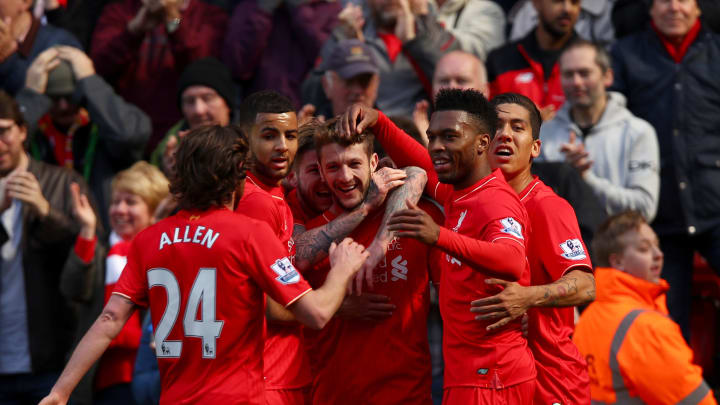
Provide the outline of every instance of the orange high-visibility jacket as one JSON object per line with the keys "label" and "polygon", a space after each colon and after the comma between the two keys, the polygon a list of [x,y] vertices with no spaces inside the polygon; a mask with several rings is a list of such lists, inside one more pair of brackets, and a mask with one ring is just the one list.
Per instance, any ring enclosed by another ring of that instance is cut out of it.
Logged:
{"label": "orange high-visibility jacket", "polygon": [[669,318],[665,302],[665,294],[669,286],[664,280],[655,284],[612,268],[598,268],[595,273],[597,294],[596,299],[581,316],[576,328],[573,340],[586,360],[591,383],[591,396],[593,405],[598,404],[716,404],[711,391],[702,377],[702,369],[692,363],[693,353],[686,343],[677,324]]}

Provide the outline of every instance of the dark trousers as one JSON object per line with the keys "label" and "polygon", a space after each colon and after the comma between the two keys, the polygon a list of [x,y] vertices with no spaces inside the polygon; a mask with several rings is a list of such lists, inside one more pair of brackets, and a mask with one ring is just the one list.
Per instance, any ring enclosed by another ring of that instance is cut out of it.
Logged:
{"label": "dark trousers", "polygon": [[694,252],[697,251],[707,260],[710,267],[720,274],[720,228],[696,235],[676,235],[660,237],[661,248],[664,254],[664,267],[661,276],[671,285],[667,295],[667,303],[670,314],[674,321],[678,323],[682,330],[684,336],[689,342],[690,332],[690,320],[693,271],[693,260]]}
{"label": "dark trousers", "polygon": [[36,405],[48,394],[61,373],[53,373],[26,374],[0,375],[0,405]]}

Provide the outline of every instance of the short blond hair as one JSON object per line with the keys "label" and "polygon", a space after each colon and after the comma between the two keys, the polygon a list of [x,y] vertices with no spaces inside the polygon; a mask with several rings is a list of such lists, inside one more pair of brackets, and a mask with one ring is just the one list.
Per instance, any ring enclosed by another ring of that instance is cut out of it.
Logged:
{"label": "short blond hair", "polygon": [[151,213],[154,212],[159,203],[169,194],[169,182],[165,175],[156,167],[144,161],[138,161],[129,168],[118,173],[114,177],[111,184],[112,192],[123,191],[137,195],[142,198],[149,208]]}

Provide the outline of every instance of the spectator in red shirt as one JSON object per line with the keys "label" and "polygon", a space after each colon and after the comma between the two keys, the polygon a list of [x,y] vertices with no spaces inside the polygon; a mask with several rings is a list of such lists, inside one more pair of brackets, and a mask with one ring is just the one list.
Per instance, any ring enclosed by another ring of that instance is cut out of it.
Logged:
{"label": "spectator in red shirt", "polygon": [[[68,299],[77,305],[79,318],[78,337],[88,330],[107,302],[125,266],[131,241],[140,232],[153,223],[152,214],[159,203],[168,193],[168,181],[158,169],[145,162],[139,162],[114,176],[112,184],[112,199],[109,209],[109,215],[112,231],[107,241],[98,242],[96,235],[97,218],[89,204],[86,195],[80,195],[78,187],[73,187],[73,210],[81,228],[74,247],[65,264],[61,281],[61,290]],[[129,404],[134,404],[130,386],[132,379],[136,354],[140,343],[141,329],[141,315],[136,312],[126,324],[120,333],[110,344],[109,348],[83,380],[81,387],[74,392],[73,400],[80,404],[107,404],[119,400]]]}
{"label": "spectator in red shirt", "polygon": [[109,5],[104,9],[95,29],[90,53],[98,73],[114,86],[120,95],[146,112],[153,120],[153,133],[146,147],[146,154],[152,151],[168,129],[182,117],[174,103],[167,101],[174,100],[180,74],[190,62],[208,56],[218,56],[227,24],[227,15],[221,8],[207,4],[200,0],[147,0],[124,0]]}

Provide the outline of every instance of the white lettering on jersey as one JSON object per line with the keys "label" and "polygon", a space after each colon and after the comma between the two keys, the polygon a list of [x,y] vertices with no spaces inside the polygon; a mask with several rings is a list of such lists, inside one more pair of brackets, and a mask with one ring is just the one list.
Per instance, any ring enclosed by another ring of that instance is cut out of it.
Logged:
{"label": "white lettering on jersey", "polygon": [[[160,251],[167,245],[171,245],[177,243],[194,243],[203,245],[210,249],[218,238],[219,237],[219,233],[203,226],[197,226],[194,233],[191,230],[191,226],[187,224],[182,231],[182,238],[180,237],[181,233],[181,228],[178,227],[174,229],[172,240],[166,232],[161,233],[159,248]],[[203,233],[207,228],[207,232]],[[189,237],[193,234],[192,238]]]}
{"label": "white lettering on jersey", "polygon": [[279,276],[275,279],[281,283],[281,284],[286,285],[297,283],[300,279],[300,276],[288,257],[283,257],[285,258],[278,259],[269,267]]}
{"label": "white lettering on jersey", "polygon": [[587,257],[582,244],[579,239],[569,239],[559,245],[563,251],[561,255],[563,257],[570,260],[582,260]]}
{"label": "white lettering on jersey", "polygon": [[393,277],[392,276],[392,281],[396,281],[400,279],[407,280],[407,275],[408,271],[407,264],[407,260],[403,260],[402,256],[400,255],[391,260],[392,269],[391,273]]}
{"label": "white lettering on jersey", "polygon": [[502,227],[501,232],[509,234],[519,239],[524,240],[522,233],[522,228],[521,224],[511,217],[507,217],[507,218],[500,220]]}

